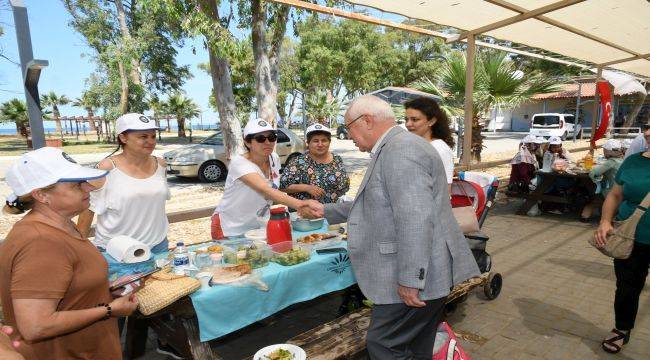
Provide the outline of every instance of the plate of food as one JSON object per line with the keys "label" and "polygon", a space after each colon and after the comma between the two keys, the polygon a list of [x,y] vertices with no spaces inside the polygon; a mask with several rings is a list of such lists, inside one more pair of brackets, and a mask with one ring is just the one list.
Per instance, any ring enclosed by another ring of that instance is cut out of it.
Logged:
{"label": "plate of food", "polygon": [[252,360],[306,360],[306,355],[305,351],[301,348],[295,345],[291,344],[278,344],[265,347],[256,352]]}
{"label": "plate of food", "polygon": [[242,281],[248,278],[252,272],[252,267],[248,264],[243,264],[231,266],[228,265],[224,266],[214,266],[206,271],[212,274],[211,284],[228,284],[239,281]]}
{"label": "plate of food", "polygon": [[297,239],[298,244],[307,244],[312,245],[313,249],[317,250],[333,246],[340,244],[342,240],[339,234],[325,233],[319,233],[315,234],[307,235]]}
{"label": "plate of food", "polygon": [[264,228],[259,228],[257,229],[250,230],[246,232],[245,231],[244,237],[251,240],[266,241],[266,229]]}

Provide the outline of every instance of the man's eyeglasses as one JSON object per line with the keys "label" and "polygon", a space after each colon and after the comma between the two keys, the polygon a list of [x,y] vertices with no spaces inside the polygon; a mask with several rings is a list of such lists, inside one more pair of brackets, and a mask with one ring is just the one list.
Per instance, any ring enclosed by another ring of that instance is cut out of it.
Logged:
{"label": "man's eyeglasses", "polygon": [[267,136],[260,134],[256,134],[258,135],[253,136],[253,138],[256,142],[260,143],[264,143],[267,140],[272,143],[277,141],[277,135],[275,134],[271,134]]}
{"label": "man's eyeglasses", "polygon": [[351,121],[347,124],[345,124],[343,125],[345,129],[349,131],[351,125],[356,121],[362,117],[366,115],[364,114],[363,114],[359,116],[358,117]]}

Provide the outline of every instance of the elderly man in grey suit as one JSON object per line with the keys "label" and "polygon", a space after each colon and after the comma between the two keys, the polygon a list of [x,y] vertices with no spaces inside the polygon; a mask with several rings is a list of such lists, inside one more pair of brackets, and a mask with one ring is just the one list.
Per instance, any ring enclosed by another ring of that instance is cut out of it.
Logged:
{"label": "elderly man in grey suit", "polygon": [[354,202],[326,205],[321,210],[330,223],[348,222],[348,250],[357,282],[362,291],[374,304],[367,339],[367,349],[372,359],[431,359],[436,328],[443,310],[445,299],[454,285],[479,274],[478,268],[465,239],[452,214],[443,164],[434,148],[424,140],[395,125],[394,114],[389,104],[374,96],[366,95],[353,100],[345,115],[345,126],[354,143],[361,151],[370,152],[372,157]]}

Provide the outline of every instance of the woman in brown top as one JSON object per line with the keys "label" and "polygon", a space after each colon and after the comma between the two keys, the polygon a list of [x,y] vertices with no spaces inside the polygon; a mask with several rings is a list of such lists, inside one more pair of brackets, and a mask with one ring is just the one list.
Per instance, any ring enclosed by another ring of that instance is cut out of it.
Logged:
{"label": "woman in brown top", "polygon": [[90,241],[81,236],[71,219],[88,208],[91,187],[86,181],[106,176],[106,172],[82,167],[59,149],[45,147],[24,155],[7,171],[6,180],[14,192],[7,200],[6,212],[17,213],[30,210],[26,216],[15,224],[4,242],[0,246],[0,296],[5,322],[16,329],[16,335],[25,341],[17,349],[27,359],[122,359],[116,318],[131,314],[137,306],[137,299],[134,295],[113,299],[109,291],[106,261]]}

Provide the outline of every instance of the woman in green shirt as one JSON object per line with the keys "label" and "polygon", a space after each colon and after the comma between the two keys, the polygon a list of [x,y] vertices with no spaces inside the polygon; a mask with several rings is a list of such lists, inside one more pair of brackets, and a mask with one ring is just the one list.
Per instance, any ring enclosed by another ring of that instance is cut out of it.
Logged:
{"label": "woman in green shirt", "polygon": [[[614,306],[616,325],[612,332],[602,343],[603,350],[610,353],[618,353],[629,340],[638,310],[639,298],[645,284],[650,262],[650,211],[646,211],[640,220],[635,233],[635,243],[631,256],[627,259],[614,259],[614,264],[616,279],[616,289]],[[650,150],[627,157],[616,174],[615,183],[604,202],[600,224],[595,234],[597,243],[604,247],[608,233],[613,230],[612,220],[625,220],[632,214],[634,210],[643,200],[650,190]],[[645,129],[646,140],[650,145],[650,129]]]}

